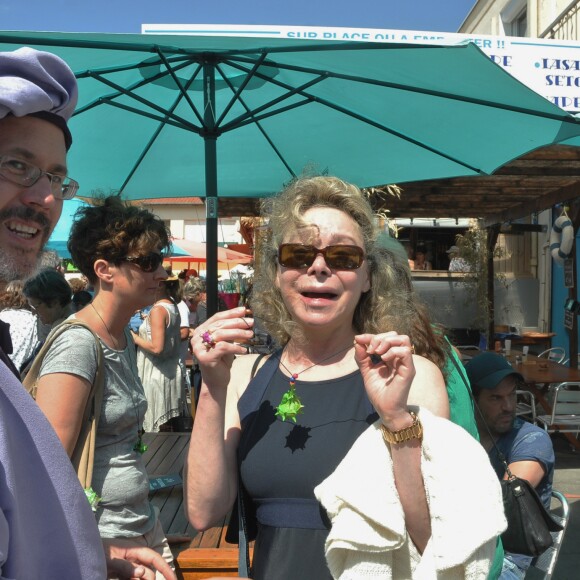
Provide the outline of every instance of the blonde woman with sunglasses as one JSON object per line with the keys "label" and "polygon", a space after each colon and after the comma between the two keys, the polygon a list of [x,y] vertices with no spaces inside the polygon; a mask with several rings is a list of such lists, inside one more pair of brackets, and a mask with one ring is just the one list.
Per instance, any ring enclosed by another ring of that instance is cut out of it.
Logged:
{"label": "blonde woman with sunglasses", "polygon": [[[377,221],[366,198],[358,188],[331,176],[297,179],[279,195],[263,203],[263,216],[268,219],[270,234],[261,248],[255,277],[252,304],[253,314],[281,346],[264,361],[253,355],[241,356],[253,334],[253,320],[243,308],[217,313],[198,328],[191,345],[202,371],[202,385],[188,458],[186,496],[189,519],[197,529],[206,529],[225,516],[234,504],[239,490],[246,490],[241,506],[246,515],[248,539],[255,539],[252,568],[239,571],[256,579],[287,578],[322,580],[333,578],[393,577],[486,578],[504,520],[499,486],[478,443],[461,428],[448,421],[449,405],[443,375],[435,363],[414,353],[412,307],[390,258],[377,245]],[[457,486],[469,487],[474,474],[482,495],[490,498],[485,507],[456,492]],[[487,519],[468,533],[456,517],[473,518],[483,510]],[[460,458],[465,471],[450,467],[449,457]]]}
{"label": "blonde woman with sunglasses", "polygon": [[[172,564],[171,553],[156,513],[148,500],[149,486],[142,454],[144,448],[141,437],[147,403],[137,370],[135,345],[128,328],[131,314],[155,301],[159,286],[168,276],[162,266],[163,254],[170,246],[168,231],[161,220],[146,210],[123,203],[118,196],[99,199],[96,204],[80,208],[75,216],[68,245],[74,263],[93,286],[95,292],[93,301],[73,316],[86,324],[97,334],[104,357],[104,384],[103,403],[97,429],[92,487],[99,499],[95,513],[102,539],[115,538],[116,544],[127,546],[149,546]],[[98,347],[91,333],[83,327],[72,327],[63,332],[54,342],[44,360],[39,376],[37,402],[54,428],[66,451],[71,455],[77,442],[90,387],[97,374]]]}

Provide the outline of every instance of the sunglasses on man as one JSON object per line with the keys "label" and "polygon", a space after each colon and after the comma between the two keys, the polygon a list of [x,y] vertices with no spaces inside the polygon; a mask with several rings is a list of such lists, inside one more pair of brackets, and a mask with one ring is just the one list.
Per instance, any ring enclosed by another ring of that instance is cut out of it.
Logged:
{"label": "sunglasses on man", "polygon": [[288,268],[301,268],[310,267],[319,254],[323,256],[326,263],[331,269],[344,270],[352,270],[360,268],[364,260],[364,252],[362,248],[354,245],[331,245],[324,248],[316,248],[315,246],[296,243],[287,243],[279,245],[278,252],[278,261],[281,266]]}

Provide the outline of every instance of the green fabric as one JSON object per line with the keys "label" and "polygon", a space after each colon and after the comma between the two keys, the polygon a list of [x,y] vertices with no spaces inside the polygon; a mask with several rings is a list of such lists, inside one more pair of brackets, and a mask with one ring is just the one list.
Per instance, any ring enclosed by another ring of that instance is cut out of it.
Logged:
{"label": "green fabric", "polygon": [[504,551],[501,539],[501,537],[497,537],[496,551],[493,562],[488,575],[488,580],[497,580],[501,573],[503,565],[504,555]]}
{"label": "green fabric", "polygon": [[450,409],[450,420],[454,423],[461,426],[477,440],[479,441],[479,436],[474,414],[474,407],[469,384],[467,382],[467,375],[459,370],[454,362],[463,370],[463,366],[454,349],[449,344],[448,357],[443,372],[445,377]]}
{"label": "green fabric", "polygon": [[[445,339],[449,346],[447,359],[444,372],[450,408],[450,420],[462,427],[472,435],[476,440],[480,440],[474,414],[474,408],[470,385],[462,363],[446,336]],[[504,551],[500,536],[498,536],[494,558],[488,576],[488,580],[497,580],[501,573],[504,557]]]}

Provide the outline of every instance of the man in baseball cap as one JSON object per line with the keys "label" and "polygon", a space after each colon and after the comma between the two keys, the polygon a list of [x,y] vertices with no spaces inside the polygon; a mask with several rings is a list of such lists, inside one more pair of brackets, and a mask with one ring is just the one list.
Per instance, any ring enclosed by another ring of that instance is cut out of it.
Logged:
{"label": "man in baseball cap", "polygon": [[[507,479],[506,469],[498,454],[498,450],[503,454],[513,474],[530,482],[536,489],[545,506],[549,509],[551,496],[555,460],[553,448],[549,435],[541,428],[516,417],[516,407],[517,389],[523,386],[523,378],[503,356],[494,353],[486,352],[472,358],[465,367],[470,381],[474,398],[477,406],[476,417],[481,443],[488,453],[492,465],[500,479]],[[523,555],[506,552],[501,576],[501,580],[523,579],[533,558]]]}
{"label": "man in baseball cap", "polygon": [[[7,355],[11,350],[10,336],[5,327],[0,327],[0,337],[7,340],[0,344],[0,542],[0,578],[103,579],[110,573],[122,578],[131,577],[155,578],[154,567],[170,579],[176,578],[162,557],[147,548],[119,548],[113,541],[101,542],[95,519],[69,458],[52,428],[36,404],[17,379],[18,374]],[[67,124],[77,103],[77,84],[74,74],[65,62],[55,55],[30,48],[22,48],[12,52],[0,52],[0,291],[10,281],[27,277],[34,271],[42,250],[61,214],[63,200],[74,198],[79,184],[68,176],[66,153],[73,141]]]}

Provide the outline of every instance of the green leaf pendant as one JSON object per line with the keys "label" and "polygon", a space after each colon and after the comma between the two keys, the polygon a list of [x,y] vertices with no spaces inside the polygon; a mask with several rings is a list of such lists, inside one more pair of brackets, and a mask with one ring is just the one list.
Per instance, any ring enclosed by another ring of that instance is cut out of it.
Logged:
{"label": "green leaf pendant", "polygon": [[84,491],[90,506],[93,512],[96,512],[98,505],[102,498],[98,496],[94,490],[90,487],[84,489]]}
{"label": "green leaf pendant", "polygon": [[141,436],[139,436],[138,440],[133,449],[136,453],[143,454],[147,451],[148,447],[147,445],[143,443]]}
{"label": "green leaf pendant", "polygon": [[293,420],[296,424],[296,416],[303,412],[304,404],[303,406],[295,390],[295,381],[296,375],[293,375],[290,381],[290,389],[284,393],[280,403],[277,408],[275,415],[280,417],[282,421],[289,419]]}

